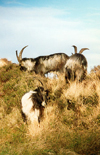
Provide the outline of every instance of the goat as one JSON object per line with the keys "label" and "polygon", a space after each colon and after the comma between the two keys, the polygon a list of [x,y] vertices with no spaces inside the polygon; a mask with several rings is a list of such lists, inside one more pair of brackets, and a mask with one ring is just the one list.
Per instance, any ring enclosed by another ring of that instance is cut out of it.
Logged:
{"label": "goat", "polygon": [[21,103],[21,112],[23,119],[23,120],[27,122],[27,120],[31,121],[32,124],[35,120],[38,124],[40,124],[40,120],[43,115],[43,113],[45,106],[47,103],[48,90],[45,90],[44,87],[40,87],[40,86],[33,91],[32,90],[26,93],[22,96]]}
{"label": "goat", "polygon": [[45,56],[40,56],[33,59],[34,58],[22,58],[22,54],[23,50],[28,46],[24,46],[26,47],[22,48],[21,52],[20,50],[19,57],[17,51],[16,52],[16,56],[19,63],[20,69],[23,70],[33,71],[37,74],[43,75],[43,76],[48,73],[52,71],[55,71],[64,72],[64,68],[65,64],[69,57],[70,56],[68,56],[64,53],[57,53]]}
{"label": "goat", "polygon": [[1,67],[11,64],[11,61],[9,61],[5,58],[1,58],[0,61],[0,67]]}
{"label": "goat", "polygon": [[66,82],[70,81],[74,81],[74,80],[78,81],[82,81],[85,77],[87,72],[87,64],[88,64],[86,59],[84,55],[81,53],[85,50],[90,50],[87,48],[82,48],[78,54],[77,52],[77,48],[74,44],[73,46],[75,51],[75,54],[72,54],[67,61],[65,65],[65,76]]}

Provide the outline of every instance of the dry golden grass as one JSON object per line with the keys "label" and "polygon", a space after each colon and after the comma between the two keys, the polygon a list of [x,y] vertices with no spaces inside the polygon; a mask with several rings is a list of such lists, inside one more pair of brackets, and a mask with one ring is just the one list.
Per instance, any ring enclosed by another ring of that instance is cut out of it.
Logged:
{"label": "dry golden grass", "polygon": [[[56,155],[69,154],[67,153],[73,154],[77,153],[83,155],[98,155],[100,152],[100,91],[100,83],[99,74],[92,72],[86,76],[86,80],[81,83],[74,82],[67,85],[64,78],[64,75],[62,75],[57,78],[50,79],[39,76],[32,73],[30,74],[26,72],[21,72],[18,67],[11,66],[3,68],[0,72],[1,77],[0,78],[0,92],[4,93],[0,97],[0,145],[2,155],[9,154],[14,154],[19,155],[24,154],[35,155]],[[37,80],[33,80],[34,76],[42,80],[45,86],[49,91],[49,95],[50,99],[48,100],[48,104],[44,112],[44,116],[40,123],[40,127],[38,127],[37,123],[27,125],[23,122],[20,111],[20,101],[23,94],[31,89],[31,91],[42,84]],[[68,100],[75,106],[69,110],[67,109],[68,105]],[[4,73],[9,74],[9,78],[4,77]]]}

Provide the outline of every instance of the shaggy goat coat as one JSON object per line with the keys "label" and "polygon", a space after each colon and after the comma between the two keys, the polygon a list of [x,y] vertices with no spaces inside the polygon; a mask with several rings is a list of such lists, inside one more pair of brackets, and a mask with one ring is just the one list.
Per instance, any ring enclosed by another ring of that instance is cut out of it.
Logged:
{"label": "shaggy goat coat", "polygon": [[22,116],[27,117],[23,119],[26,120],[26,118],[31,121],[32,124],[35,120],[36,121],[40,123],[40,118],[42,114],[42,110],[44,109],[45,101],[43,101],[43,97],[40,95],[39,97],[39,94],[35,91],[30,91],[24,95],[23,96],[21,100],[22,112]]}

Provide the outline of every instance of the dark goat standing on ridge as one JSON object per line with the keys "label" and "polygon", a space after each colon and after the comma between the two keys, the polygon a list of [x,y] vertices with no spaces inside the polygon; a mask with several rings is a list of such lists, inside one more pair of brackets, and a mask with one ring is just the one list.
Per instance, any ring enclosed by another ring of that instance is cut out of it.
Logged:
{"label": "dark goat standing on ridge", "polygon": [[75,54],[72,54],[69,58],[65,65],[65,78],[67,82],[70,81],[75,81],[73,80],[81,81],[85,78],[87,71],[87,61],[85,57],[82,53],[84,50],[90,50],[87,48],[82,48],[78,54],[77,52],[77,48],[74,44],[73,46],[75,51]]}
{"label": "dark goat standing on ridge", "polygon": [[64,53],[56,53],[51,55],[45,56],[40,56],[36,58],[32,59],[34,58],[22,58],[22,54],[23,50],[28,46],[26,46],[23,48],[22,49],[19,54],[19,57],[16,50],[16,53],[17,59],[22,70],[34,71],[36,73],[42,75],[44,75],[49,72],[54,71],[64,72],[64,67],[66,63],[67,59],[68,61],[69,56],[68,56]]}

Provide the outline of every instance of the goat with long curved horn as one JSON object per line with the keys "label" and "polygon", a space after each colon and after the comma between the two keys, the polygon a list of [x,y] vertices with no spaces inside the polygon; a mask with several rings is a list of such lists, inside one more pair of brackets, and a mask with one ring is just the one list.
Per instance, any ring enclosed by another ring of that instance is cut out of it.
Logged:
{"label": "goat with long curved horn", "polygon": [[82,48],[78,54],[77,52],[77,48],[74,44],[73,46],[75,50],[75,54],[71,55],[67,61],[66,60],[65,69],[65,76],[66,82],[71,81],[78,80],[76,81],[81,81],[85,79],[87,72],[87,68],[88,64],[87,60],[83,54],[81,53],[85,50],[90,50],[87,48]]}
{"label": "goat with long curved horn", "polygon": [[90,50],[87,48],[82,48],[79,52],[80,54],[85,50]]}
{"label": "goat with long curved horn", "polygon": [[[41,117],[43,116],[43,115],[45,107],[46,107],[48,98],[47,99],[48,95],[48,90],[45,90],[43,86],[38,86],[35,90],[31,90],[23,95],[21,101],[21,112],[24,122],[25,120],[27,124],[28,119],[33,125],[35,121],[36,123],[37,121],[39,128],[40,126]],[[43,85],[42,81],[37,77],[34,77],[32,78],[37,80]]]}
{"label": "goat with long curved horn", "polygon": [[69,56],[64,53],[56,53],[49,55],[43,56],[39,56],[35,58],[22,58],[22,54],[23,50],[28,46],[26,46],[23,48],[22,49],[19,54],[19,57],[17,51],[16,52],[17,59],[19,63],[20,69],[26,71],[31,72],[35,72],[37,74],[41,74],[39,75],[46,76],[44,75],[52,71],[54,72],[55,71],[60,73],[64,73],[64,67],[66,62],[69,58]]}
{"label": "goat with long curved horn", "polygon": [[23,51],[28,45],[24,47],[23,47],[19,54],[19,57],[17,51],[16,49],[16,55],[18,62],[21,62],[22,58],[22,53]]}

